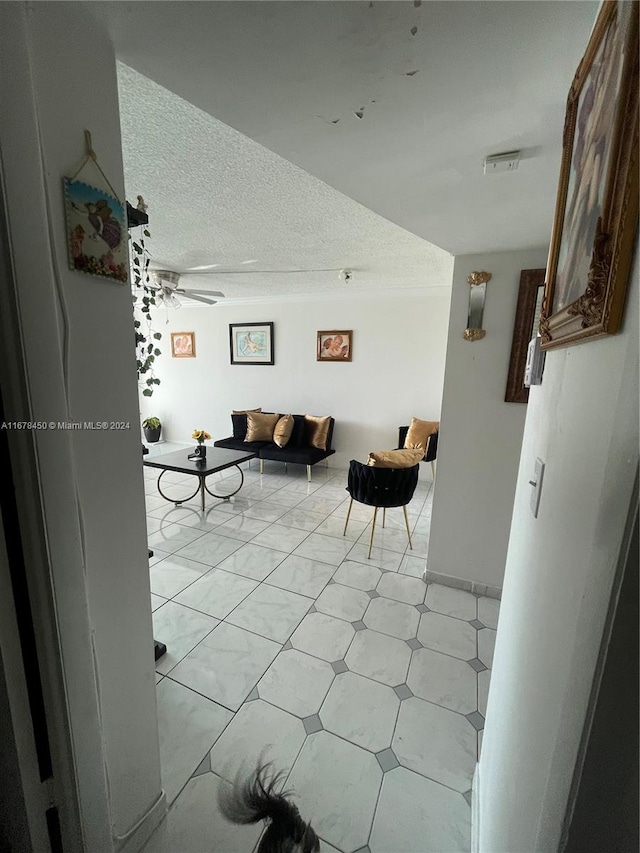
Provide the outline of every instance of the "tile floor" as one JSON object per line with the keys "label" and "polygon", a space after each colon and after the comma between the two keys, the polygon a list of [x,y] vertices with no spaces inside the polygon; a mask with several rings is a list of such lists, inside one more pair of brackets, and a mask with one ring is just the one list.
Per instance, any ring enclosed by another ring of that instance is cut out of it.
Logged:
{"label": "tile floor", "polygon": [[[409,551],[401,509],[387,511],[386,528],[377,530],[372,560],[367,560],[370,508],[354,503],[346,538],[342,534],[347,508],[346,471],[316,466],[309,484],[304,466],[266,465],[262,477],[253,462],[238,496],[226,503],[210,499],[203,514],[194,500],[178,508],[158,497],[155,471],[144,468],[148,519],[154,636],[166,643],[169,652],[157,662],[157,691],[163,782],[171,809],[145,848],[145,853],[250,853],[262,829],[228,824],[217,811],[216,791],[242,772],[249,774],[261,756],[285,772],[303,817],[310,820],[323,842],[322,853],[466,853],[470,850],[470,788],[483,728],[499,601],[422,581],[430,527],[431,482],[420,482],[408,510],[414,545]],[[192,478],[167,473],[162,482],[166,492],[185,497]],[[238,482],[236,469],[217,479]],[[176,449],[164,443],[156,451]]]}

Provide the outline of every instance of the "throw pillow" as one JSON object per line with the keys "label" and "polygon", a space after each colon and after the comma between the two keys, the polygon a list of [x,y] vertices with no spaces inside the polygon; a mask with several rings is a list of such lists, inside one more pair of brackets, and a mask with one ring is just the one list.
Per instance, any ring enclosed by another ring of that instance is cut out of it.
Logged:
{"label": "throw pillow", "polygon": [[293,431],[294,423],[294,418],[290,413],[281,417],[276,424],[273,434],[273,441],[277,446],[282,448],[286,446],[290,439]]}
{"label": "throw pillow", "polygon": [[420,449],[401,449],[395,450],[370,452],[367,465],[384,468],[406,468],[413,467],[421,461],[424,455],[424,451],[421,447]]}
{"label": "throw pillow", "polygon": [[239,440],[244,440],[247,432],[247,424],[246,415],[247,411],[252,411],[261,412],[261,408],[253,410],[233,410],[231,415],[232,423],[232,428],[233,438]]}
{"label": "throw pillow", "polygon": [[253,412],[248,412],[246,416],[247,418],[247,431],[244,442],[265,441],[272,441],[274,429],[279,418],[279,414],[268,414]]}
{"label": "throw pillow", "polygon": [[313,447],[323,450],[327,450],[328,433],[331,419],[330,416],[313,416],[305,414],[305,424],[308,442]]}
{"label": "throw pillow", "polygon": [[439,422],[432,422],[419,419],[414,417],[411,421],[404,443],[404,448],[411,448],[422,447],[424,456],[428,444],[429,436],[439,430]]}

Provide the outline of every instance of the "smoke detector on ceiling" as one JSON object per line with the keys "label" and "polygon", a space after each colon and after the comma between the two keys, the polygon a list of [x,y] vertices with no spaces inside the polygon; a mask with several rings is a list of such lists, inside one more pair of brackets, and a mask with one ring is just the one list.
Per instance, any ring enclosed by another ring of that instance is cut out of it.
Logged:
{"label": "smoke detector on ceiling", "polygon": [[514,171],[518,169],[521,154],[521,150],[516,150],[487,156],[484,161],[484,174],[486,175],[504,172]]}

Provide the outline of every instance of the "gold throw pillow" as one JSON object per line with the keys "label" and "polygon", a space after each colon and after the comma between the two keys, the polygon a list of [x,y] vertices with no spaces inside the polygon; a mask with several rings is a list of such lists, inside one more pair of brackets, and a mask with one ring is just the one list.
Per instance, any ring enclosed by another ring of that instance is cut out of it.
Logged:
{"label": "gold throw pillow", "polygon": [[328,432],[331,420],[330,416],[313,416],[305,414],[305,425],[309,443],[313,447],[323,450],[327,449]]}
{"label": "gold throw pillow", "polygon": [[404,443],[404,448],[412,448],[421,447],[424,455],[428,444],[428,440],[430,436],[439,430],[439,422],[434,422],[422,420],[414,417],[411,421]]}
{"label": "gold throw pillow", "polygon": [[253,412],[247,412],[247,431],[244,442],[265,441],[272,441],[275,426],[279,418],[279,414],[268,414]]}
{"label": "gold throw pillow", "polygon": [[294,417],[290,414],[282,416],[277,422],[273,434],[273,440],[277,446],[282,448],[286,446],[291,437],[294,425]]}
{"label": "gold throw pillow", "polygon": [[367,465],[383,468],[406,468],[413,467],[421,461],[424,455],[424,451],[421,447],[420,449],[399,449],[395,450],[370,452]]}

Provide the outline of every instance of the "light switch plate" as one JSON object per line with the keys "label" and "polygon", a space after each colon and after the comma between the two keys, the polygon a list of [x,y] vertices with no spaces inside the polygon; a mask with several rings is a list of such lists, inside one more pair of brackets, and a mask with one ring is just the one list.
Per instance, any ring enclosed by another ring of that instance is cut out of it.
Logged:
{"label": "light switch plate", "polygon": [[532,488],[530,503],[532,514],[536,519],[538,516],[538,512],[545,466],[544,462],[540,458],[536,458],[533,477],[529,482]]}

